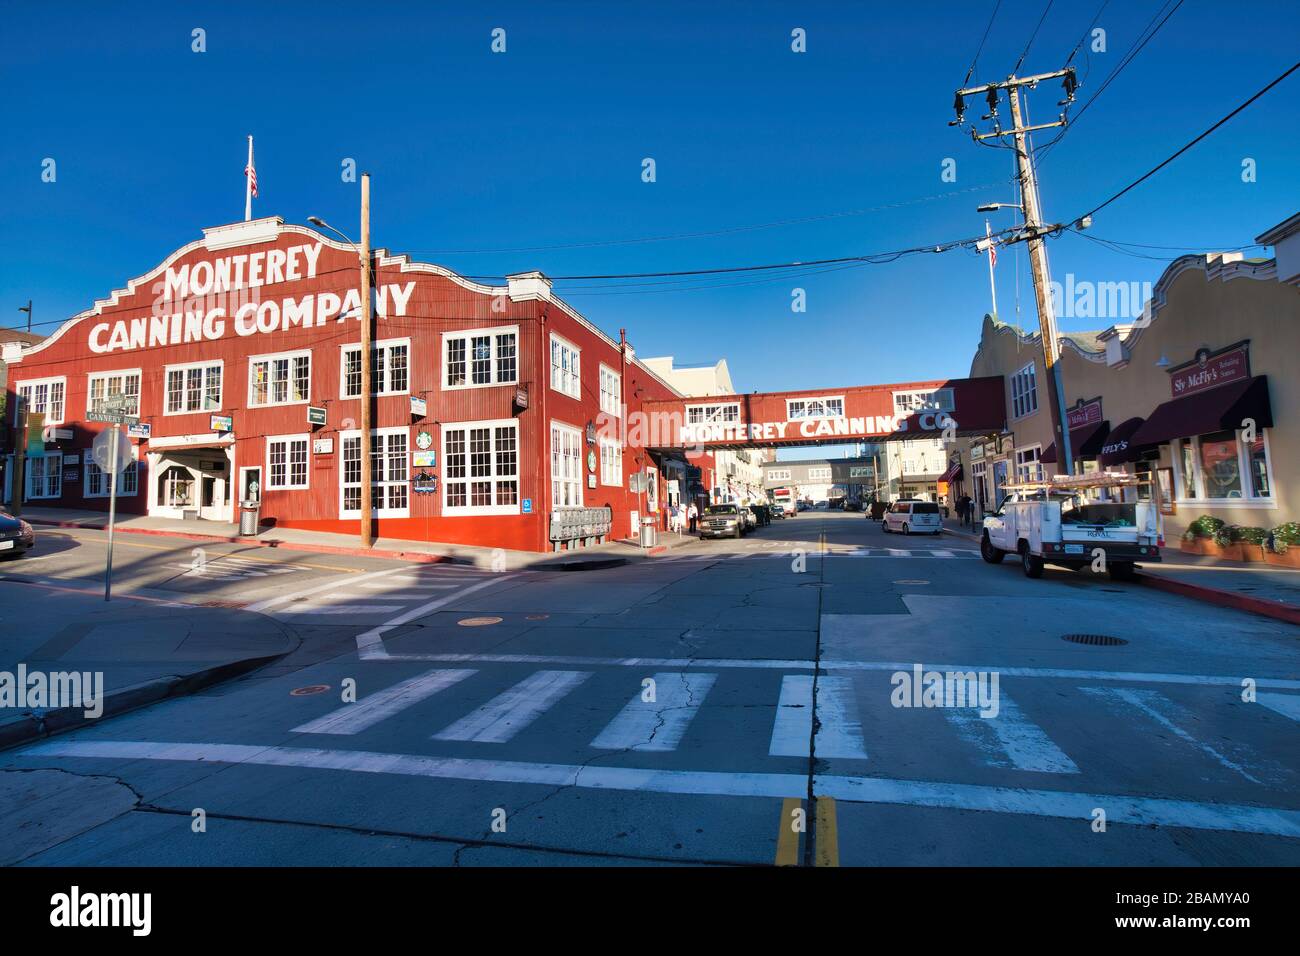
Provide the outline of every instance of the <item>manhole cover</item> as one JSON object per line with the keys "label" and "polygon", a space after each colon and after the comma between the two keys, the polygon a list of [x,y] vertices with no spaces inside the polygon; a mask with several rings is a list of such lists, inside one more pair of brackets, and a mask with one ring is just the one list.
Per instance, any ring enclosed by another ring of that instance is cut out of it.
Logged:
{"label": "manhole cover", "polygon": [[330,689],[330,685],[312,685],[296,688],[290,691],[290,696],[307,696],[322,693]]}
{"label": "manhole cover", "polygon": [[474,617],[462,619],[457,623],[461,626],[474,627],[492,625],[499,623],[503,620],[501,617],[487,616],[483,617]]}
{"label": "manhole cover", "polygon": [[1116,646],[1129,644],[1128,640],[1108,635],[1096,634],[1067,634],[1062,636],[1062,640],[1069,642],[1087,645]]}
{"label": "manhole cover", "polygon": [[930,581],[922,579],[902,579],[891,582],[896,585],[912,586],[917,585],[928,585]]}

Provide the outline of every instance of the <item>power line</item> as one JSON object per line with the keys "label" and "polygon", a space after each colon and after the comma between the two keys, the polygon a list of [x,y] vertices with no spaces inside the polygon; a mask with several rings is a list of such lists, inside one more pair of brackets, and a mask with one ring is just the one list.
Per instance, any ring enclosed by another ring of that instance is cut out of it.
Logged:
{"label": "power line", "polygon": [[1030,36],[1020,57],[1012,71],[1013,75],[1017,73],[1023,63],[1049,12],[1053,5],[1054,0],[1048,0],[1044,10],[1036,26]]}
{"label": "power line", "polygon": [[1093,215],[1117,200],[1178,158],[1236,116],[1279,84],[1293,73],[1300,69],[1300,62],[1297,62],[1248,99],[1153,168],[1098,205],[1074,220],[1076,221]]}
{"label": "power line", "polygon": [[964,86],[968,83],[976,68],[979,55],[981,54],[1001,4],[1001,0],[997,0],[974,57],[973,58],[967,74],[961,85]]}

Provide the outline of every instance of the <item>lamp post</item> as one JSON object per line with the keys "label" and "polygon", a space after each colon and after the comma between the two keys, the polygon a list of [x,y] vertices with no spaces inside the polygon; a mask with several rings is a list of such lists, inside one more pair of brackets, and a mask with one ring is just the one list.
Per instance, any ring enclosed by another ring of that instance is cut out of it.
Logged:
{"label": "lamp post", "polygon": [[360,468],[361,497],[360,505],[361,543],[364,548],[373,547],[372,513],[372,463],[371,444],[372,422],[371,407],[372,385],[372,317],[370,285],[369,173],[363,173],[361,181],[361,243],[359,247],[342,232],[317,216],[309,216],[308,221],[317,226],[332,231],[358,251],[361,275],[361,297],[362,323],[360,353],[361,365]]}

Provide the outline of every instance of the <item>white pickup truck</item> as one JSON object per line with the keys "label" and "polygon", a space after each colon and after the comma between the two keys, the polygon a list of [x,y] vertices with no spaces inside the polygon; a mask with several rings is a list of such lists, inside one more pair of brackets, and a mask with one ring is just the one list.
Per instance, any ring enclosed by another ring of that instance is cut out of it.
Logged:
{"label": "white pickup truck", "polygon": [[1018,554],[1026,577],[1040,578],[1046,563],[1076,569],[1094,565],[1098,558],[1113,580],[1132,580],[1135,562],[1159,563],[1163,543],[1158,504],[1152,501],[1125,502],[1089,500],[1084,493],[1087,488],[1120,487],[1136,483],[1130,476],[1115,476],[1110,483],[1102,476],[1071,477],[1059,476],[1049,481],[1006,486],[1009,493],[996,513],[984,519],[980,547],[981,555],[986,562],[997,564],[1008,554]]}

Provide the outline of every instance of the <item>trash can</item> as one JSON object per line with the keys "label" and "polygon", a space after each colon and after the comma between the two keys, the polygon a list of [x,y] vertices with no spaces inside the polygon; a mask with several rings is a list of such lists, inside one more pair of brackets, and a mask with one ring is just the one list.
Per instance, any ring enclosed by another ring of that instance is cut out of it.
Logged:
{"label": "trash can", "polygon": [[646,517],[642,521],[640,540],[641,547],[653,547],[656,542],[656,529],[653,518]]}
{"label": "trash can", "polygon": [[260,501],[254,500],[245,500],[241,502],[239,532],[240,536],[256,536],[259,532],[260,510]]}

